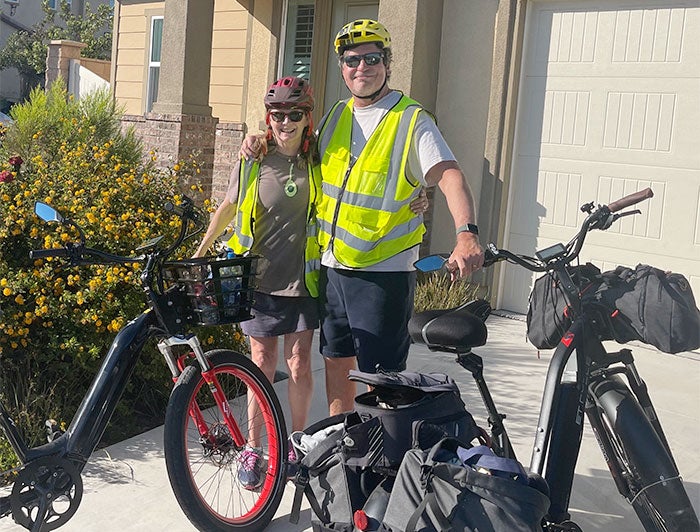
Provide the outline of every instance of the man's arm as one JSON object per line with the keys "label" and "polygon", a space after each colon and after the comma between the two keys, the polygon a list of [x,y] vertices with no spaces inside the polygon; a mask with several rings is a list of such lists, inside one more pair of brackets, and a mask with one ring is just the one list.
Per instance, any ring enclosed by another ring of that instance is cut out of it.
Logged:
{"label": "man's arm", "polygon": [[[456,229],[466,224],[476,224],[476,216],[474,199],[468,184],[456,161],[444,161],[434,165],[425,176],[428,186],[438,185],[446,198],[449,210],[452,216]],[[477,235],[467,232],[461,232],[456,235],[456,243],[453,251],[449,259],[449,265],[453,279],[470,275],[482,267],[484,259],[484,254]]]}
{"label": "man's arm", "polygon": [[246,135],[242,142],[242,144],[237,157],[247,160],[261,160],[267,153],[267,143],[265,140],[266,136],[263,132],[258,134],[252,134]]}

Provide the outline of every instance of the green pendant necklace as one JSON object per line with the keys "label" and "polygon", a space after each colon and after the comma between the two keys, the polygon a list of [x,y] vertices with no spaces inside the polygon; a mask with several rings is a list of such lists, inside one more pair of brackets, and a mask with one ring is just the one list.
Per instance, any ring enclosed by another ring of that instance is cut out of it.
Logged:
{"label": "green pendant necklace", "polygon": [[298,189],[297,185],[294,181],[294,163],[291,163],[289,173],[288,179],[285,184],[284,187],[285,194],[290,198],[295,196]]}

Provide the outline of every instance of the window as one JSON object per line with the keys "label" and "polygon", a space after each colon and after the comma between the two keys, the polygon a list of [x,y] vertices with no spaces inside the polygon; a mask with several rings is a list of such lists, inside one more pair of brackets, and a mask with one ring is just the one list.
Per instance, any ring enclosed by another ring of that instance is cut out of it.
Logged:
{"label": "window", "polygon": [[283,76],[295,76],[310,79],[312,41],[314,14],[314,3],[307,0],[289,0],[288,5],[284,49],[284,56],[282,70]]}
{"label": "window", "polygon": [[[51,9],[56,10],[60,7],[60,0],[48,0],[48,4]],[[69,7],[71,7],[72,1],[73,0],[66,0]]]}
{"label": "window", "polygon": [[163,23],[163,16],[151,18],[150,47],[148,69],[148,81],[146,105],[146,112],[150,112],[157,98],[159,81],[161,54]]}

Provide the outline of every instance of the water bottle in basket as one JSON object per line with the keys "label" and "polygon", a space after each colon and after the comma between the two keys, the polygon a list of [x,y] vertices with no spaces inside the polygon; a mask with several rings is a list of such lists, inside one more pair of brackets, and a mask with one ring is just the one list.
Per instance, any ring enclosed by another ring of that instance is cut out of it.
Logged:
{"label": "water bottle in basket", "polygon": [[[237,312],[240,302],[242,283],[243,267],[240,265],[233,265],[220,268],[220,272],[222,295],[225,309],[230,312]],[[233,251],[228,251],[227,255],[227,259],[231,259],[237,257]]]}

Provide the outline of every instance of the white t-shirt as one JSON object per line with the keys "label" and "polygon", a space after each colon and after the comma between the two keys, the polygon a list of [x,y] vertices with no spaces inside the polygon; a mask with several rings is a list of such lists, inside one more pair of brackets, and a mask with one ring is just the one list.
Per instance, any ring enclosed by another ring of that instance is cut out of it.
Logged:
{"label": "white t-shirt", "polygon": [[[407,163],[407,174],[415,181],[427,186],[425,176],[432,167],[443,161],[457,161],[433,119],[427,113],[421,112],[416,123]],[[353,116],[351,153],[355,159],[359,156],[367,141],[389,109],[397,104],[402,94],[398,91],[392,91],[370,106],[354,109]],[[367,271],[414,271],[413,263],[419,258],[419,246],[415,246],[381,262],[361,269]],[[322,257],[322,262],[324,266],[342,269],[351,269],[337,262],[330,249],[325,251]]]}

